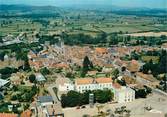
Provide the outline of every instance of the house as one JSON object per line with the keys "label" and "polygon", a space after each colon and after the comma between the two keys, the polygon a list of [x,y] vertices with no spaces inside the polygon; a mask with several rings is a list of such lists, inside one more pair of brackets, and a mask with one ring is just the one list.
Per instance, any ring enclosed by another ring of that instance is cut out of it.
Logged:
{"label": "house", "polygon": [[132,89],[128,87],[127,89],[127,87],[123,87],[119,89],[116,89],[115,96],[115,101],[119,103],[121,103],[130,102],[135,100],[135,91]]}
{"label": "house", "polygon": [[64,69],[69,69],[69,65],[64,63],[58,63],[60,64],[54,63],[49,66],[51,68]]}
{"label": "house", "polygon": [[39,69],[43,67],[43,65],[42,61],[38,60],[39,61],[35,60],[29,60],[29,65],[30,63],[31,68],[35,69],[35,71],[39,71]]}
{"label": "house", "polygon": [[94,76],[99,72],[95,70],[93,71],[89,71],[87,72],[87,76]]}
{"label": "house", "polygon": [[105,73],[111,73],[113,69],[113,66],[111,65],[105,65],[107,66],[103,67],[102,72]]}
{"label": "house", "polygon": [[32,113],[30,110],[25,110],[27,111],[22,112],[20,116],[21,117],[31,117]]}
{"label": "house", "polygon": [[68,83],[64,83],[63,85],[60,84],[58,88],[60,92],[61,91],[64,92],[74,90],[75,88],[73,84]]}
{"label": "house", "polygon": [[97,47],[99,48],[95,48],[95,52],[98,54],[108,54],[108,52],[107,48],[103,48]]}
{"label": "house", "polygon": [[18,117],[18,115],[16,114],[4,113],[0,113],[0,117]]}
{"label": "house", "polygon": [[38,99],[39,104],[42,106],[53,105],[54,103],[52,96],[39,96]]}
{"label": "house", "polygon": [[75,90],[75,87],[72,81],[67,78],[63,78],[59,80],[59,83],[58,90],[62,92],[63,93],[65,93],[72,90]]}
{"label": "house", "polygon": [[45,77],[40,73],[36,73],[35,75],[36,77],[36,81],[40,83],[42,83],[46,81]]}
{"label": "house", "polygon": [[139,71],[140,66],[139,65],[138,61],[134,60],[130,61],[130,62],[127,66],[127,70],[131,72],[131,73],[135,73],[135,72]]}

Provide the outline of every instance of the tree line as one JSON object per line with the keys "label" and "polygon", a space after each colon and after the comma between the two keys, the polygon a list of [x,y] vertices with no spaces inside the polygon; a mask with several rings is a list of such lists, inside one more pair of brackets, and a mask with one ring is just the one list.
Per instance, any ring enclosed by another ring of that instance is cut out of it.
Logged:
{"label": "tree line", "polygon": [[95,90],[93,91],[87,91],[83,93],[81,93],[74,91],[70,91],[66,94],[63,94],[61,97],[61,103],[63,108],[68,107],[83,106],[81,105],[89,104],[89,94],[93,93],[94,95],[94,102],[103,103],[105,103],[113,100],[113,96],[114,96],[112,92],[110,91],[112,90]]}

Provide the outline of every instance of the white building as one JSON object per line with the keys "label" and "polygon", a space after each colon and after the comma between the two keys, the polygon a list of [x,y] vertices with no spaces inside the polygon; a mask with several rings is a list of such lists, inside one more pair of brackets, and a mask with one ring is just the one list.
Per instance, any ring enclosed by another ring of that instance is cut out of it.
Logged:
{"label": "white building", "polygon": [[75,80],[75,84],[65,83],[63,84],[65,85],[59,85],[59,91],[67,91],[74,90],[79,92],[82,93],[88,90],[95,90],[99,89],[102,90],[107,89],[111,90],[114,94],[114,100],[119,103],[130,102],[134,100],[135,98],[135,91],[132,89],[128,87],[125,87],[121,86],[117,83],[113,83],[112,79],[110,78],[95,78],[97,79],[89,78],[80,78]]}
{"label": "white building", "polygon": [[129,88],[125,87],[121,87],[121,89],[116,89],[115,94],[115,101],[119,102],[117,103],[122,103],[134,101],[135,99],[135,91],[132,89],[128,87]]}
{"label": "white building", "polygon": [[75,90],[75,88],[73,84],[67,83],[62,84],[64,85],[59,85],[59,89],[58,87],[59,91],[63,91],[67,92],[68,91]]}
{"label": "white building", "polygon": [[81,79],[76,79],[75,82],[75,90],[81,93],[82,93],[88,90],[93,90],[102,89],[100,90],[107,89],[113,89],[112,84],[112,79],[110,78],[95,78],[97,79],[89,78],[79,78]]}

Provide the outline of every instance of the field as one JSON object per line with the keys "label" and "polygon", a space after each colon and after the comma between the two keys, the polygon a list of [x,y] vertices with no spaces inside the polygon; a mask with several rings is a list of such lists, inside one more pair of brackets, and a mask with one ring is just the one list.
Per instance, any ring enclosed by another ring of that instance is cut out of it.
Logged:
{"label": "field", "polygon": [[157,56],[142,56],[142,58],[141,58],[144,62],[148,62],[152,59],[154,63],[158,63],[159,59],[159,57]]}
{"label": "field", "polygon": [[[128,16],[118,15],[110,13],[111,14],[104,13],[92,12],[78,11],[80,12],[75,11],[77,12],[69,12],[64,15],[67,17],[69,17],[69,19],[65,19],[61,17],[53,18],[18,18],[20,17],[14,18],[0,18],[0,36],[4,36],[8,34],[17,35],[21,32],[26,32],[27,34],[31,34],[35,31],[47,34],[47,33],[52,34],[56,33],[58,31],[65,31],[69,33],[70,34],[83,33],[88,35],[95,36],[100,32],[105,32],[109,34],[112,33],[117,32],[127,34],[133,36],[154,36],[167,35],[167,26],[166,22],[164,22],[160,23],[159,20],[164,20],[158,17],[142,17]],[[156,31],[160,33],[155,33],[152,31]],[[146,32],[144,33],[137,33],[139,32]],[[36,21],[36,20],[40,20],[41,21]]]}
{"label": "field", "polygon": [[163,35],[167,36],[167,32],[146,32],[142,33],[135,33],[127,34],[125,35],[135,36],[133,37],[143,36],[147,36],[147,37],[151,36],[156,37],[161,37],[159,36]]}
{"label": "field", "polygon": [[[39,31],[39,29],[43,26],[39,23],[33,22],[33,23],[31,22],[27,19],[14,19],[16,18],[12,19],[0,19],[0,25],[1,23],[0,30],[0,35],[3,36],[8,34],[17,35],[21,32],[33,33],[31,32],[33,31]],[[4,22],[3,24],[4,20],[6,21],[5,24]]]}

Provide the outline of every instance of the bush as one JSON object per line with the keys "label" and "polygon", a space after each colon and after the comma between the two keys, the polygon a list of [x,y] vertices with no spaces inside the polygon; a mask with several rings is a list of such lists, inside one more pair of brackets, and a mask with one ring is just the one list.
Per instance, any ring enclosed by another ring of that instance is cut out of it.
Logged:
{"label": "bush", "polygon": [[29,77],[29,81],[32,83],[34,83],[36,80],[36,76],[33,74],[32,73]]}

